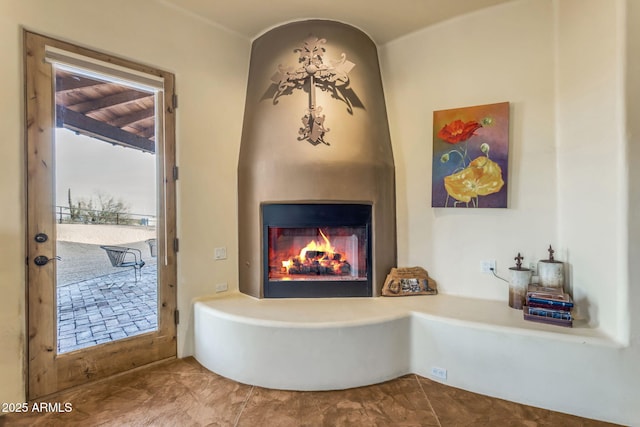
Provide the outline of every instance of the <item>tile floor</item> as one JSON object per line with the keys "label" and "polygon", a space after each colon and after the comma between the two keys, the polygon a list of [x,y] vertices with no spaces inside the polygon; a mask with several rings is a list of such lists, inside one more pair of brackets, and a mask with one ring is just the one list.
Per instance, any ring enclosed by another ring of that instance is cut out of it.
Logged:
{"label": "tile floor", "polygon": [[313,392],[296,392],[266,389],[237,383],[206,370],[191,357],[162,363],[93,384],[83,386],[59,394],[48,401],[64,408],[65,403],[71,403],[71,412],[61,412],[10,414],[0,418],[0,425],[13,426],[265,426],[441,426],[604,426],[613,425],[487,397],[450,387],[416,375],[408,375],[395,380],[371,386],[337,391]]}

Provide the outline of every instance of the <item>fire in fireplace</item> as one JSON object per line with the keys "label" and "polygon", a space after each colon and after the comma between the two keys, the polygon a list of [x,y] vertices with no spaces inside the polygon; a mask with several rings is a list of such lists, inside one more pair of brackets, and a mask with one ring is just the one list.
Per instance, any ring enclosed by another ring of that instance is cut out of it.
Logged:
{"label": "fire in fireplace", "polygon": [[371,263],[369,259],[370,250],[371,206],[363,204],[270,204],[263,205],[265,276],[265,297],[304,297],[371,296]]}
{"label": "fire in fireplace", "polygon": [[[270,227],[269,232],[269,280],[315,280],[333,278],[339,279],[366,280],[366,269],[360,269],[359,264],[366,264],[363,247],[366,242],[366,230],[363,226],[359,228],[349,227],[330,227],[326,235],[321,228],[310,227],[300,228]],[[337,237],[330,240],[327,234]],[[332,245],[332,240],[336,242],[336,246]],[[306,245],[302,244],[307,241]]]}

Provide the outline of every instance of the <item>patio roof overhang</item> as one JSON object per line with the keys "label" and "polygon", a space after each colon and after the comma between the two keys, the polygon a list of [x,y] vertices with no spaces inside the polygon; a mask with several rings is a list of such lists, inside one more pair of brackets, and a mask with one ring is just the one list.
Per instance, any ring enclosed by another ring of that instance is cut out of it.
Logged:
{"label": "patio roof overhang", "polygon": [[59,69],[57,69],[55,78],[56,127],[63,128],[107,142],[140,150],[146,152],[155,153],[155,93],[112,82],[105,81]]}

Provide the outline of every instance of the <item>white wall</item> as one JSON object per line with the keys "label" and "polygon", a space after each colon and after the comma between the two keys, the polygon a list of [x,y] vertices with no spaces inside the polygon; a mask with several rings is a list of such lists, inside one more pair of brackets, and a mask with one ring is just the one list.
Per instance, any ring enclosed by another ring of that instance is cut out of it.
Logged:
{"label": "white wall", "polygon": [[[554,39],[553,12],[549,1],[517,1],[442,23],[390,43],[381,48],[381,59],[397,174],[398,249],[400,265],[422,265],[430,272],[443,292],[489,299],[506,299],[508,295],[506,284],[490,275],[480,273],[480,260],[496,259],[499,273],[506,277],[518,251],[525,257],[524,264],[548,257],[546,250],[551,243],[558,249],[558,258],[562,259],[563,252],[558,246],[556,189],[557,185],[554,107]],[[504,101],[511,102],[511,125],[509,155],[509,209],[459,209],[431,208],[432,111]]]}
{"label": "white wall", "polygon": [[594,326],[599,326],[622,339],[629,335],[622,330],[628,322],[627,311],[622,308],[620,295],[626,295],[626,254],[627,213],[626,156],[623,115],[624,18],[622,1],[583,0],[563,0],[555,3],[557,21],[556,68],[557,72],[556,89],[557,122],[558,218],[559,240],[566,252],[566,259],[571,264],[573,295],[577,301],[582,301],[582,308],[588,305],[589,318]]}
{"label": "white wall", "polygon": [[[556,248],[556,259],[567,262],[567,284],[578,302],[577,315],[622,340],[625,310],[618,310],[626,284],[626,227],[625,140],[622,127],[622,47],[624,43],[621,7],[605,7],[601,0],[521,1],[504,4],[434,26],[383,46],[381,54],[398,181],[399,264],[426,266],[445,293],[492,299],[507,299],[505,283],[479,271],[480,260],[496,259],[499,273],[506,277],[518,251],[525,257],[525,264],[546,258],[549,243]],[[505,101],[511,102],[511,120],[509,180],[509,208],[488,210],[430,208],[431,179],[432,111]]]}
{"label": "white wall", "polygon": [[[628,308],[639,305],[637,262],[640,221],[630,214],[638,210],[638,173],[632,163],[640,158],[640,150],[633,143],[637,139],[640,90],[638,49],[640,12],[636,0],[517,0],[435,25],[383,46],[380,50],[398,181],[399,264],[424,266],[432,273],[444,293],[507,301],[504,283],[477,272],[480,259],[498,259],[498,270],[504,274],[518,251],[526,257],[525,262],[545,258],[549,243],[557,249],[556,258],[568,262],[569,287],[579,303],[579,315],[612,339],[608,345],[569,342],[559,330],[557,339],[522,339],[518,333],[497,333],[478,330],[414,327],[416,372],[428,376],[430,366],[448,366],[450,374],[449,384],[482,393],[580,415],[632,425],[640,425],[640,367],[639,316]],[[434,110],[498,102],[511,101],[510,204],[509,209],[478,211],[430,208],[432,116]],[[547,376],[552,373],[553,383],[563,385],[562,394],[548,389]]]}
{"label": "white wall", "polygon": [[[640,272],[637,264],[640,257],[640,215],[636,214],[640,211],[640,168],[631,166],[640,163],[640,54],[640,24],[640,4],[633,0],[627,0],[627,19],[625,27],[627,31],[626,59],[627,63],[626,72],[626,135],[628,142],[625,152],[627,156],[626,169],[628,178],[629,196],[628,218],[629,224],[628,236],[629,242],[629,250],[627,254],[627,259],[630,285],[623,305],[630,313],[630,328],[629,333],[631,345],[635,347],[640,347],[640,317],[634,309],[640,301]],[[623,293],[621,298],[625,297]]]}
{"label": "white wall", "polygon": [[[178,300],[182,321],[178,329],[178,356],[193,354],[190,324],[192,298],[213,292],[215,283],[225,281],[237,289],[236,197],[236,169],[247,76],[250,41],[196,18],[185,15],[159,2],[46,0],[0,0],[0,51],[3,57],[0,67],[0,127],[2,131],[0,165],[0,285],[2,292],[0,303],[0,402],[19,402],[24,400],[25,294],[24,254],[25,215],[23,202],[24,196],[22,28],[144,63],[175,73],[179,105],[177,112],[178,163],[182,166],[178,186],[178,209],[180,238]],[[213,251],[215,246],[227,246],[229,260],[213,262]]]}

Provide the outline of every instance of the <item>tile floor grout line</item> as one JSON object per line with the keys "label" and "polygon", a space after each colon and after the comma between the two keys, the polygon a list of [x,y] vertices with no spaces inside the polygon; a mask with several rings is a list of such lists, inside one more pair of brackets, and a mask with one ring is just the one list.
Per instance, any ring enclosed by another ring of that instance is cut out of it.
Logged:
{"label": "tile floor grout line", "polygon": [[251,386],[251,387],[234,421],[233,427],[237,427],[242,414],[248,403],[254,390],[255,386]]}
{"label": "tile floor grout line", "polygon": [[436,412],[431,403],[431,402],[418,377],[415,373],[414,377],[427,401],[432,412],[435,417],[439,427],[443,427]]}

